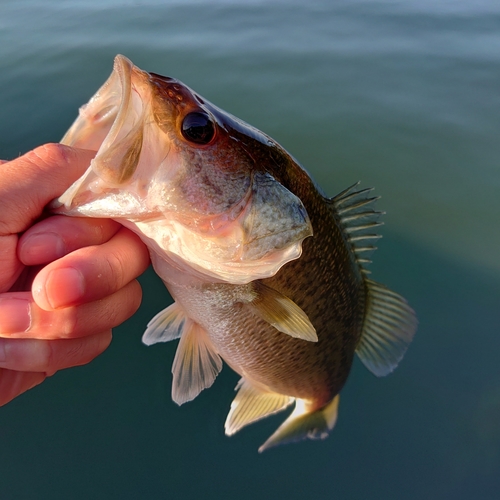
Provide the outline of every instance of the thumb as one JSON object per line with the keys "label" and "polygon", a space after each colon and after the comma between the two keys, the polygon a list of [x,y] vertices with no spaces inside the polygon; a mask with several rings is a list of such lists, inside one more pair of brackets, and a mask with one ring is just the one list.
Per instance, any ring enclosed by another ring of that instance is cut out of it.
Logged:
{"label": "thumb", "polygon": [[14,160],[2,164],[0,170],[0,235],[7,235],[24,231],[40,216],[45,206],[53,199],[59,196],[77,179],[83,174],[88,167],[96,152],[73,148],[61,144],[49,143],[39,147]]}

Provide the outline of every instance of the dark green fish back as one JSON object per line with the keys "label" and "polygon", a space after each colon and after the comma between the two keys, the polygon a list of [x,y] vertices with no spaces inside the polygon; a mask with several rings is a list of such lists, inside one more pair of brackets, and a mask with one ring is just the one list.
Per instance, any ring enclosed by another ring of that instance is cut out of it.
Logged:
{"label": "dark green fish back", "polygon": [[332,202],[323,196],[307,173],[291,159],[283,155],[287,171],[279,180],[291,191],[301,199],[309,215],[313,228],[313,237],[306,239],[303,244],[303,253],[300,259],[289,263],[274,277],[263,281],[290,298],[305,311],[317,331],[318,343],[293,341],[301,346],[300,362],[306,364],[306,359],[311,360],[308,370],[312,370],[321,381],[317,380],[318,386],[328,390],[328,395],[324,395],[323,403],[327,403],[341,388],[345,382],[351,366],[355,349],[361,334],[365,309],[366,291],[362,272]]}

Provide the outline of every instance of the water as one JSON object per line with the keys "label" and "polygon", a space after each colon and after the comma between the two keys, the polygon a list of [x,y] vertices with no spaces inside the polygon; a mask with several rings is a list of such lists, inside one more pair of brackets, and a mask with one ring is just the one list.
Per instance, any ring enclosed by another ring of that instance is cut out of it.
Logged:
{"label": "water", "polygon": [[256,449],[283,419],[283,414],[248,428],[230,439],[223,436],[223,425],[237,378],[226,366],[213,387],[180,409],[170,401],[170,370],[175,344],[144,348],[139,339],[148,319],[167,304],[168,296],[152,273],[144,275],[145,300],[138,314],[116,330],[111,348],[90,365],[62,372],[0,410],[0,473],[2,498],[43,499],[185,498],[452,499],[497,498],[500,485],[500,383],[498,326],[500,290],[499,171],[500,89],[500,5],[494,1],[257,1],[76,1],[4,0],[0,5],[0,158],[11,158],[41,143],[59,140],[74,118],[78,109],[109,75],[115,53],[124,53],[142,68],[179,78],[211,101],[270,134],[299,159],[331,196],[359,179],[383,196],[379,206],[387,212],[380,249],[374,256],[373,276],[406,296],[419,314],[421,328],[399,370],[386,379],[376,380],[357,362],[342,394],[337,427],[326,442],[283,447],[258,456]]}

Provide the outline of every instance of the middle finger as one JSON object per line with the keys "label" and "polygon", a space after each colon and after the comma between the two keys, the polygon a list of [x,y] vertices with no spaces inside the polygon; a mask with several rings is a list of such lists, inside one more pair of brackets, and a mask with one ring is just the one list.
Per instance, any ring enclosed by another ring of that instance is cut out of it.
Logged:
{"label": "middle finger", "polygon": [[50,341],[31,339],[0,339],[0,368],[24,372],[41,372],[51,375],[61,369],[87,364],[106,349],[111,341],[111,331],[104,332],[87,337],[75,339],[55,340]]}
{"label": "middle finger", "polygon": [[81,217],[52,216],[39,222],[27,230],[21,237],[18,244],[18,258],[24,265],[31,266],[46,264],[80,248],[102,244],[110,240],[113,235],[117,233],[122,226],[118,223],[110,219],[100,219]]}
{"label": "middle finger", "polygon": [[144,272],[149,264],[149,252],[138,236],[123,227],[109,241],[101,245],[96,245],[79,249],[44,267],[35,278],[32,285],[33,297],[37,304],[46,311],[99,300],[115,292]]}
{"label": "middle finger", "polygon": [[14,292],[2,294],[0,301],[0,338],[25,339],[59,339],[76,338],[95,334],[114,327],[122,323],[134,314],[140,305],[142,293],[140,285],[137,280],[133,280],[124,287],[103,299],[71,307],[50,311],[43,310],[34,302],[29,292]]}

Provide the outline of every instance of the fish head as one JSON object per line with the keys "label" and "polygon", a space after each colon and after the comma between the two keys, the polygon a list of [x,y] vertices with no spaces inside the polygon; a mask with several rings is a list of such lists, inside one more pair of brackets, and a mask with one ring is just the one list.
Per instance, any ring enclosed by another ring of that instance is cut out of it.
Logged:
{"label": "fish head", "polygon": [[211,104],[178,80],[142,71],[123,56],[117,55],[110,78],[80,111],[79,116],[62,139],[62,144],[98,151],[88,169],[51,207],[54,212],[72,216],[108,217],[117,220],[136,232],[156,255],[155,262],[165,260],[183,270],[187,269],[207,279],[239,284],[272,276],[286,263],[301,256],[302,240],[312,234],[312,226],[301,200],[276,179],[268,165],[282,152],[286,161],[292,161],[283,149],[264,134]]}

